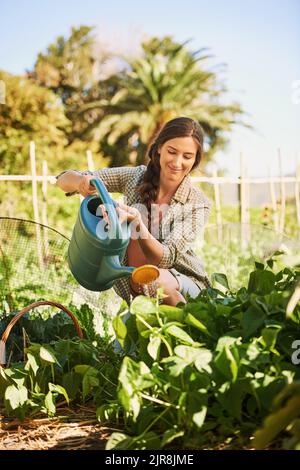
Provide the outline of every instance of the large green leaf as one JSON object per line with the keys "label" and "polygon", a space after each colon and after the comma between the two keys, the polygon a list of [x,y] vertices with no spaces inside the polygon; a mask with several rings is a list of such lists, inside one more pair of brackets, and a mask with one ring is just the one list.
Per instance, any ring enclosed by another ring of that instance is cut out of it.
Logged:
{"label": "large green leaf", "polygon": [[206,417],[207,411],[207,407],[203,406],[201,410],[193,414],[192,419],[195,424],[196,424],[197,428],[201,428],[204,423]]}
{"label": "large green leaf", "polygon": [[228,383],[226,387],[221,388],[217,394],[218,400],[229,415],[241,421],[242,415],[242,410],[243,400],[245,396],[251,392],[251,390],[248,379],[244,378],[243,379],[239,379],[234,383]]}
{"label": "large green leaf", "polygon": [[45,405],[47,412],[49,416],[54,416],[56,411],[55,400],[54,395],[49,391],[46,396],[45,399]]}
{"label": "large green leaf", "polygon": [[37,362],[36,357],[32,354],[28,352],[27,355],[27,361],[26,368],[31,368],[34,374],[35,376],[39,368],[39,366]]}
{"label": "large green leaf", "polygon": [[74,371],[70,371],[63,375],[62,380],[62,384],[68,395],[70,399],[74,399],[77,395],[79,391],[80,386],[82,382],[82,380],[79,374]]}
{"label": "large green leaf", "polygon": [[57,359],[56,358],[53,349],[48,346],[44,346],[46,345],[40,347],[40,356],[43,361],[50,363],[57,363]]}
{"label": "large green leaf", "polygon": [[229,285],[228,280],[226,275],[222,273],[213,273],[212,275],[212,279],[216,282],[223,286],[224,287],[228,290],[229,290]]}
{"label": "large green leaf", "polygon": [[274,289],[276,279],[274,273],[268,270],[264,270],[258,269],[258,270],[251,272],[248,285],[248,292],[263,295],[271,293]]}
{"label": "large green leaf", "polygon": [[168,322],[173,321],[177,321],[182,322],[184,319],[185,315],[183,309],[176,307],[163,304],[159,306],[159,311],[163,319],[166,319]]}
{"label": "large green leaf", "polygon": [[128,357],[125,357],[123,361],[119,375],[119,381],[121,385],[119,392],[119,397],[125,409],[133,414],[133,418],[135,421],[140,412],[141,402],[140,392],[145,389],[155,384],[150,374],[150,370],[146,364],[142,362],[137,363]]}
{"label": "large green leaf", "polygon": [[124,347],[124,343],[127,333],[127,329],[122,319],[118,314],[116,317],[114,317],[112,321],[112,325],[113,327],[117,338],[122,347]]}
{"label": "large green leaf", "polygon": [[241,324],[241,325],[243,329],[243,334],[245,338],[249,337],[253,334],[263,325],[265,320],[267,319],[266,315],[262,310],[262,309],[255,305],[251,305],[245,312],[242,317]]}
{"label": "large green leaf", "polygon": [[68,404],[69,404],[69,397],[65,388],[60,385],[56,385],[56,384],[49,383],[49,390],[50,392],[59,394],[63,396]]}
{"label": "large green leaf", "polygon": [[87,371],[85,373],[83,377],[82,386],[83,396],[83,400],[87,399],[86,398],[93,389],[99,387],[99,374],[98,370],[92,367],[89,367]]}
{"label": "large green leaf", "polygon": [[150,356],[155,360],[159,359],[158,358],[160,345],[161,345],[161,338],[159,334],[151,334],[149,340],[149,342],[147,346],[147,350]]}
{"label": "large green leaf", "polygon": [[117,432],[115,432],[110,435],[105,448],[107,450],[119,449],[117,450],[126,450],[131,448],[132,439],[133,438],[123,433]]}
{"label": "large green leaf", "polygon": [[186,360],[176,356],[171,356],[162,360],[161,362],[167,366],[167,370],[168,370],[171,376],[176,377],[180,376],[186,367],[190,365],[190,363],[186,361]]}
{"label": "large green leaf", "polygon": [[14,410],[18,409],[18,408],[23,406],[26,402],[28,398],[28,394],[27,389],[25,386],[19,385],[21,386],[10,385],[6,388],[4,397],[7,402],[8,402],[11,409]]}
{"label": "large green leaf", "polygon": [[159,449],[161,446],[161,442],[158,435],[151,431],[146,433],[142,433],[140,436],[132,437],[122,433],[116,432],[112,433],[106,445],[106,450],[136,450]]}
{"label": "large green leaf", "polygon": [[205,370],[211,373],[211,368],[208,366],[211,361],[213,356],[210,350],[202,348],[193,347],[181,345],[175,347],[174,351],[176,355],[185,360],[188,365],[193,363],[199,372]]}
{"label": "large green leaf", "polygon": [[276,340],[277,342],[277,337],[281,329],[280,325],[279,327],[273,328],[275,327],[268,327],[263,329],[262,332],[262,339],[265,346],[273,352],[277,354],[280,354],[275,350]]}
{"label": "large green leaf", "polygon": [[198,319],[190,313],[187,313],[186,318],[185,316],[185,321],[187,324],[196,328],[202,332],[209,336],[211,336],[207,329],[207,327]]}
{"label": "large green leaf", "polygon": [[182,329],[175,325],[171,325],[169,326],[168,326],[164,329],[165,333],[166,333],[174,337],[184,343],[191,344],[189,345],[194,345],[195,343],[191,336]]}
{"label": "large green leaf", "polygon": [[218,370],[229,380],[235,382],[238,376],[238,370],[239,370],[237,362],[229,346],[225,346],[218,354],[214,359],[214,363]]}
{"label": "large green leaf", "polygon": [[149,298],[142,296],[137,296],[132,302],[130,308],[130,312],[133,314],[138,314],[146,318],[150,315],[156,313],[156,303],[155,299]]}

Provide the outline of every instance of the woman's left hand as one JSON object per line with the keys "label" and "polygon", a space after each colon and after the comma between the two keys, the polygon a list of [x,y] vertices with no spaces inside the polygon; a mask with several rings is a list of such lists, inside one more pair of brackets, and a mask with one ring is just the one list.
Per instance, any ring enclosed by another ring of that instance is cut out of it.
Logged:
{"label": "woman's left hand", "polygon": [[136,208],[132,207],[131,207],[121,202],[118,202],[118,207],[117,205],[116,211],[117,211],[120,223],[123,223],[124,221],[131,222],[135,221],[137,228],[140,224],[142,220],[140,212]]}
{"label": "woman's left hand", "polygon": [[[135,208],[129,206],[121,202],[118,202],[116,209],[118,216],[119,221],[121,224],[125,221],[129,222],[133,222],[134,221],[136,225],[136,227],[139,227],[141,222],[142,221],[140,212]],[[104,205],[100,205],[99,207],[102,213],[102,215],[104,219],[109,225],[109,218]]]}

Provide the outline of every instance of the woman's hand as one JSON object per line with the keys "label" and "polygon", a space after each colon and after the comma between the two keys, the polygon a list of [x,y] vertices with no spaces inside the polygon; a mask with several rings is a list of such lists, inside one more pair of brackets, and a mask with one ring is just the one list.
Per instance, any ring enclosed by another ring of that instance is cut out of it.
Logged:
{"label": "woman's hand", "polygon": [[95,178],[94,176],[90,175],[82,175],[79,181],[78,187],[78,191],[82,196],[86,197],[90,195],[94,195],[97,193],[96,188],[92,185],[90,183],[91,180]]}
{"label": "woman's hand", "polygon": [[119,202],[117,208],[116,208],[119,218],[120,223],[123,223],[124,221],[131,222],[135,222],[137,228],[138,227],[139,227],[142,221],[141,215],[138,209],[129,206],[121,202]]}
{"label": "woman's hand", "polygon": [[[117,205],[116,209],[118,216],[120,224],[121,224],[126,221],[130,223],[130,222],[134,222],[136,227],[140,226],[142,220],[140,212],[135,208],[128,206],[121,202],[120,201]],[[104,205],[100,205],[99,207],[102,213],[102,215],[105,221],[109,224],[109,220],[107,212]]]}

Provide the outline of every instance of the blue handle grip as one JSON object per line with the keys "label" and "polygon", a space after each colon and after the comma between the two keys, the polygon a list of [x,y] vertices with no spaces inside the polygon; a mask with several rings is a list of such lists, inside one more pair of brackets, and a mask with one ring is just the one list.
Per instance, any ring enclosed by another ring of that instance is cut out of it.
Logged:
{"label": "blue handle grip", "polygon": [[112,231],[116,238],[118,239],[122,238],[122,232],[119,220],[116,211],[116,204],[110,196],[103,182],[99,179],[92,179],[89,184],[93,185],[97,189],[98,193],[103,204],[105,204],[105,209],[107,210],[111,226],[110,231]]}

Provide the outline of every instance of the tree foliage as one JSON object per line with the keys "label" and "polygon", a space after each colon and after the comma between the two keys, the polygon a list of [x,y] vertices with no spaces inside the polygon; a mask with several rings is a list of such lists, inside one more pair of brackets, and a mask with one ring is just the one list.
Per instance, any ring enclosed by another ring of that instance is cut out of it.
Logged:
{"label": "tree foliage", "polygon": [[[188,51],[187,43],[179,44],[168,36],[161,39],[155,37],[142,44],[142,56],[132,59],[128,59],[127,65],[123,71],[116,76],[117,90],[107,109],[107,113],[95,130],[95,137],[107,145],[112,154],[113,160],[118,159],[118,143],[126,139],[129,156],[135,153],[137,163],[143,162],[148,144],[167,121],[177,116],[183,115],[197,120],[205,130],[208,150],[207,157],[211,158],[215,150],[223,146],[225,142],[224,133],[232,130],[232,125],[240,121],[242,110],[238,103],[222,104],[226,91],[224,84],[220,81],[217,73],[208,69],[207,64],[209,57],[205,48],[194,52]],[[96,108],[102,103],[96,102],[92,105]]]}
{"label": "tree foliage", "polygon": [[21,174],[28,172],[30,167],[29,158],[29,144],[30,140],[35,140],[39,148],[40,156],[48,160],[51,167],[52,151],[55,148],[62,148],[66,145],[65,130],[70,124],[64,113],[63,107],[57,96],[52,92],[35,84],[32,79],[23,77],[16,76],[0,71],[0,79],[4,81],[6,88],[6,104],[0,105],[0,152],[1,170],[4,174],[17,173]]}
{"label": "tree foliage", "polygon": [[214,152],[226,143],[225,135],[232,130],[233,124],[240,122],[243,111],[238,103],[224,104],[226,97],[226,89],[217,72],[208,67],[210,57],[205,49],[189,51],[188,42],[178,43],[169,36],[161,38],[154,37],[142,43],[142,51],[138,56],[127,58],[118,57],[118,66],[108,67],[112,62],[112,54],[96,42],[91,26],[81,26],[71,30],[69,37],[60,36],[42,53],[38,55],[34,68],[24,77],[17,77],[1,71],[0,79],[5,80],[7,91],[7,103],[0,108],[0,156],[3,171],[7,173],[28,173],[28,143],[34,139],[39,150],[39,157],[47,159],[50,171],[56,171],[70,167],[86,167],[85,151],[90,148],[96,157],[98,167],[108,162],[100,161],[103,155],[108,156],[112,166],[144,163],[147,147],[156,134],[167,121],[177,116],[187,116],[196,120],[203,126],[206,136],[206,162],[212,157]]}
{"label": "tree foliage", "polygon": [[[39,54],[33,70],[30,74],[38,84],[52,90],[60,99],[63,104],[66,116],[70,121],[71,125],[67,130],[66,135],[69,145],[77,139],[90,141],[90,130],[100,122],[105,113],[102,103],[106,103],[109,91],[109,82],[104,76],[104,66],[110,55],[102,48],[98,47],[92,32],[94,28],[86,26],[82,26],[78,28],[72,28],[70,36],[66,38],[59,36],[54,43],[49,46],[46,52]],[[88,109],[88,104],[100,100],[100,105],[92,109]],[[79,112],[85,104],[87,108],[84,113]]]}

